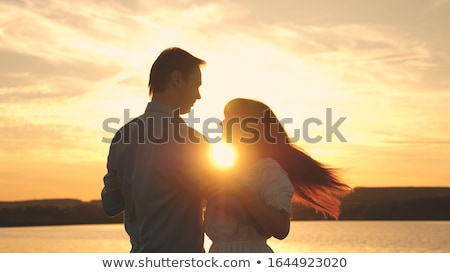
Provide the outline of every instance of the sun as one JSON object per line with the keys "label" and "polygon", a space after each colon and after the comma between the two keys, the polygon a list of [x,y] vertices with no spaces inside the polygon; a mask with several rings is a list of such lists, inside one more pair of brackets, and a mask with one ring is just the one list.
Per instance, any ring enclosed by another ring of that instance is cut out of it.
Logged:
{"label": "sun", "polygon": [[234,164],[235,160],[235,153],[233,149],[230,145],[228,145],[221,143],[217,143],[212,145],[211,154],[210,154],[212,162],[219,167],[223,168],[227,168],[232,166]]}

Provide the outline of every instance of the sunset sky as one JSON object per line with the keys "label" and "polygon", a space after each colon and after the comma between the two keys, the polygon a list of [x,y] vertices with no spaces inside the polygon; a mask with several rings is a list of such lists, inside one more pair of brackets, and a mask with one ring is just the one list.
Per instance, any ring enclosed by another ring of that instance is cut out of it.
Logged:
{"label": "sunset sky", "polygon": [[[207,61],[203,71],[202,99],[194,106],[194,116],[201,119],[196,128],[202,131],[202,120],[213,117],[221,119],[223,107],[228,100],[237,97],[256,98],[270,105],[279,118],[291,118],[293,122],[285,127],[291,135],[309,118],[318,118],[323,124],[309,126],[309,137],[324,136],[321,142],[309,143],[302,137],[296,142],[317,160],[342,169],[342,175],[351,186],[450,186],[450,124],[449,120],[450,94],[450,40],[448,36],[450,21],[450,1],[446,0],[310,1],[303,0],[273,1],[244,0],[240,1],[171,1],[119,0],[112,1],[0,0],[0,201],[54,198],[100,199],[109,145],[101,139],[113,137],[103,126],[105,119],[116,118],[122,122],[109,126],[119,129],[128,114],[132,117],[142,114],[149,99],[147,86],[149,69],[160,52],[167,47],[178,46]],[[332,111],[332,123],[345,117],[339,129],[346,142],[333,135],[332,141],[326,141],[326,108]]]}

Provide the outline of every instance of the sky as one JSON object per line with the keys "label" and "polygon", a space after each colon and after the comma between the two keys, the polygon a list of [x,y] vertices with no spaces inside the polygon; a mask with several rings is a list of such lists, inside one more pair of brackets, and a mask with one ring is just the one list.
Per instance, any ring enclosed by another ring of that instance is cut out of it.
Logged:
{"label": "sky", "polygon": [[342,178],[353,187],[450,187],[450,127],[448,110],[450,99],[450,41],[448,37],[450,22],[450,1],[446,0],[310,1],[303,0],[269,1],[246,0],[238,1],[169,1],[123,0],[102,1],[0,0],[0,171],[0,201],[58,198],[74,198],[87,201],[100,199],[109,147],[108,139],[112,137],[111,129],[118,129],[126,121],[141,114],[149,100],[147,84],[150,67],[161,51],[168,47],[177,46],[208,62],[202,70],[203,84],[200,89],[202,97],[195,105],[190,115],[201,120],[194,127],[203,132],[205,119],[223,117],[223,107],[228,100],[237,97],[257,99],[268,104],[279,118],[287,119],[286,129],[293,138],[300,131],[295,143],[319,161],[340,169]]}

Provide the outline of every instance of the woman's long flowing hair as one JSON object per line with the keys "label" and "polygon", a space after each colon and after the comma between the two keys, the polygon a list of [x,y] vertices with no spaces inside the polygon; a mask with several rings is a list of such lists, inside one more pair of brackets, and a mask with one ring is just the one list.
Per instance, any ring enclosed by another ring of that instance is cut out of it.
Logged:
{"label": "woman's long flowing hair", "polygon": [[258,142],[264,156],[270,157],[277,161],[288,174],[294,188],[295,192],[293,200],[301,203],[336,219],[338,219],[340,212],[341,202],[339,198],[347,194],[352,191],[351,187],[341,181],[337,174],[337,169],[325,165],[317,161],[300,148],[292,144],[288,135],[278,119],[270,108],[263,103],[255,100],[241,98],[237,98],[228,102],[224,111],[226,116],[236,116],[242,119],[248,117],[257,118],[260,123],[260,131],[265,140]]}

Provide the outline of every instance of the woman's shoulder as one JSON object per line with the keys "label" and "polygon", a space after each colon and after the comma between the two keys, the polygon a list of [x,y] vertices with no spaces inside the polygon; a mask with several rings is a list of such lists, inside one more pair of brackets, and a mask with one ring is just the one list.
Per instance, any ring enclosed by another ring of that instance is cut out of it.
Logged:
{"label": "woman's shoulder", "polygon": [[276,174],[286,175],[287,174],[280,164],[274,159],[269,157],[267,157],[261,159],[254,163],[252,169],[257,172],[260,173],[264,173],[265,175]]}
{"label": "woman's shoulder", "polygon": [[262,193],[266,201],[270,203],[275,202],[282,202],[291,198],[294,190],[288,174],[277,161],[272,158],[265,158],[260,160],[259,165],[260,169],[258,171],[258,179]]}
{"label": "woman's shoulder", "polygon": [[256,162],[255,163],[255,167],[264,168],[281,168],[281,166],[275,159],[268,157],[260,159]]}

